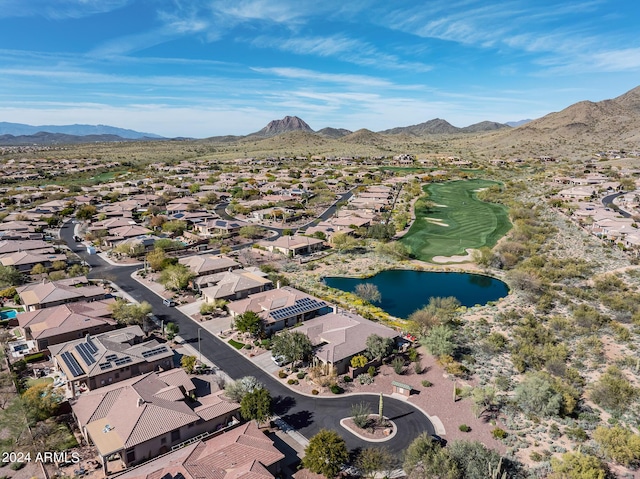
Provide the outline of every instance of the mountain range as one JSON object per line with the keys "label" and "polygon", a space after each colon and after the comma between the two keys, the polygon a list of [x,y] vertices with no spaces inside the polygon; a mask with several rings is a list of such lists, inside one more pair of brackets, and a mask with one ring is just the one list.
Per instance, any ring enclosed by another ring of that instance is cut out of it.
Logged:
{"label": "mountain range", "polygon": [[[523,120],[506,124],[489,121],[485,121],[461,128],[452,125],[443,119],[437,118],[418,124],[375,132],[365,129],[355,131],[339,128],[328,127],[315,131],[303,120],[295,116],[287,116],[279,120],[273,120],[260,130],[245,136],[217,136],[205,140],[219,143],[272,140],[282,135],[295,134],[298,140],[306,138],[318,147],[328,141],[337,141],[357,145],[369,145],[379,147],[405,139],[409,142],[432,137],[463,138],[467,145],[509,148],[517,151],[519,145],[528,149],[550,149],[564,144],[577,143],[584,145],[608,144],[612,147],[627,145],[637,149],[640,141],[640,86],[616,98],[597,102],[581,101],[558,112],[554,112],[534,120]],[[163,139],[158,135],[102,125],[53,125],[33,126],[15,123],[0,122],[0,145],[60,144]],[[271,141],[269,147],[276,145]]]}

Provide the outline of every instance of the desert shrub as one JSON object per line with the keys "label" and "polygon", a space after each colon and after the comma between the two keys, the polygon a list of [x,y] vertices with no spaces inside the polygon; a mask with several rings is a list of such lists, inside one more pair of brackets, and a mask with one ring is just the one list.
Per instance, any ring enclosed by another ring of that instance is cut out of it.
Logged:
{"label": "desert shrub", "polygon": [[376,373],[376,368],[374,366],[370,366],[367,371],[370,377],[374,377]]}
{"label": "desert shrub", "polygon": [[353,380],[349,375],[345,375],[343,378],[343,381],[346,383],[352,382]]}
{"label": "desert shrub", "polygon": [[351,411],[351,415],[355,425],[360,428],[363,429],[369,425],[371,412],[369,405],[363,402],[356,404],[352,405]]}
{"label": "desert shrub", "polygon": [[282,370],[281,369],[278,373],[279,378],[283,379],[287,377],[288,376],[287,373],[286,373]]}
{"label": "desert shrub", "polygon": [[625,376],[621,370],[615,366],[610,366],[600,378],[593,386],[590,395],[591,399],[598,405],[611,412],[624,412],[633,402],[638,396],[638,391]]}
{"label": "desert shrub", "polygon": [[497,439],[503,439],[507,437],[507,432],[504,430],[500,428],[494,428],[491,433],[494,438]]}
{"label": "desert shrub", "polygon": [[345,391],[339,386],[340,385],[333,383],[330,387],[331,392],[334,394],[340,394]]}
{"label": "desert shrub", "polygon": [[422,362],[418,361],[414,363],[414,370],[415,374],[420,374],[423,372],[423,368],[421,363]]}
{"label": "desert shrub", "polygon": [[432,385],[432,383],[430,381],[426,380],[422,380],[421,384],[422,384],[423,387],[431,387]]}
{"label": "desert shrub", "polygon": [[320,392],[316,389],[314,389],[311,391],[312,395],[318,395],[319,393]]}
{"label": "desert shrub", "polygon": [[531,460],[535,462],[539,462],[545,459],[543,455],[536,451],[532,451],[529,456]]}
{"label": "desert shrub", "polygon": [[303,380],[307,373],[302,371],[297,373],[296,377],[301,380],[302,378]]}
{"label": "desert shrub", "polygon": [[357,377],[357,378],[360,384],[363,385],[368,385],[373,383],[375,379],[371,376],[366,374],[362,374]]}
{"label": "desert shrub", "polygon": [[414,362],[418,361],[419,355],[418,351],[414,348],[410,348],[407,353],[407,354],[409,361]]}
{"label": "desert shrub", "polygon": [[566,427],[564,431],[565,434],[568,438],[577,442],[583,442],[588,439],[588,435],[583,428],[577,427]]}
{"label": "desert shrub", "polygon": [[292,385],[296,382],[294,379],[288,379],[287,384]]}
{"label": "desert shrub", "polygon": [[405,363],[404,359],[399,356],[396,356],[392,361],[392,366],[396,374],[401,375],[404,373],[404,369]]}
{"label": "desert shrub", "polygon": [[459,430],[462,432],[469,432],[471,431],[471,427],[465,424],[463,424],[459,426]]}

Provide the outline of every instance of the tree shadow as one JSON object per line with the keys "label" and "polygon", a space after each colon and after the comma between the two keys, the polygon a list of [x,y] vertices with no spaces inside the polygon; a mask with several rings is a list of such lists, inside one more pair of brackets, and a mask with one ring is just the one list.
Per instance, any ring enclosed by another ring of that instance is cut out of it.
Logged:
{"label": "tree shadow", "polygon": [[280,416],[287,413],[290,409],[296,405],[295,399],[289,396],[275,396],[272,401],[272,405],[274,413]]}
{"label": "tree shadow", "polygon": [[299,411],[291,415],[281,416],[282,420],[284,421],[292,427],[297,430],[310,426],[313,422],[313,413],[309,411],[303,410],[305,411]]}

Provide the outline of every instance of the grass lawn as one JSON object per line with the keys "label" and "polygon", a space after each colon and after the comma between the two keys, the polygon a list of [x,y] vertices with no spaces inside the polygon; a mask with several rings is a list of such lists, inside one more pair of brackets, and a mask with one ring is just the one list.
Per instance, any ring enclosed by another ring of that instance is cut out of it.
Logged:
{"label": "grass lawn", "polygon": [[50,377],[44,377],[36,379],[29,377],[26,381],[25,386],[28,388],[38,384],[44,383],[46,384],[55,382],[54,381],[54,379]]}
{"label": "grass lawn", "polygon": [[448,256],[464,254],[467,248],[477,249],[485,246],[492,247],[512,226],[508,218],[507,208],[501,205],[482,202],[476,198],[475,191],[496,184],[490,181],[474,179],[426,185],[425,189],[429,194],[428,200],[438,205],[430,209],[425,208],[424,202],[419,200],[415,205],[416,220],[406,235],[400,240],[418,260],[431,261],[434,256]]}
{"label": "grass lawn", "polygon": [[246,344],[242,343],[236,341],[232,339],[229,339],[228,342],[230,344],[235,348],[239,350],[243,348],[245,345]]}

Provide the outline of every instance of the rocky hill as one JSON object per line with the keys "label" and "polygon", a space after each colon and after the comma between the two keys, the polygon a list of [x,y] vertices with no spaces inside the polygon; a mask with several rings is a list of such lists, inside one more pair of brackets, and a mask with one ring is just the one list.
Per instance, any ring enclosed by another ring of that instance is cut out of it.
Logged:
{"label": "rocky hill", "polygon": [[280,120],[274,120],[270,122],[261,130],[248,136],[253,136],[270,137],[293,131],[304,131],[313,133],[313,131],[308,124],[298,117],[296,116],[286,116]]}
{"label": "rocky hill", "polygon": [[352,131],[345,129],[339,128],[325,127],[315,133],[321,136],[331,138],[341,138],[352,133]]}

